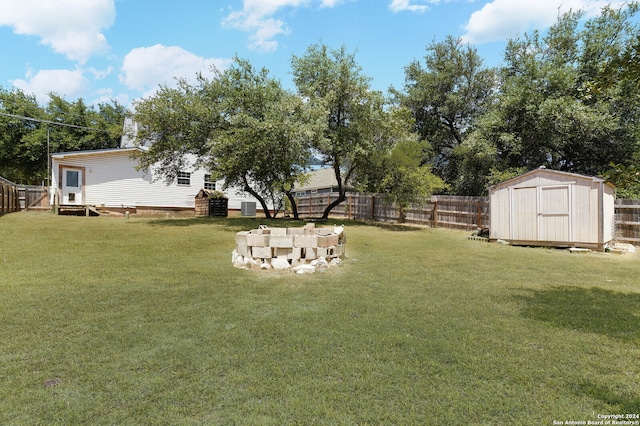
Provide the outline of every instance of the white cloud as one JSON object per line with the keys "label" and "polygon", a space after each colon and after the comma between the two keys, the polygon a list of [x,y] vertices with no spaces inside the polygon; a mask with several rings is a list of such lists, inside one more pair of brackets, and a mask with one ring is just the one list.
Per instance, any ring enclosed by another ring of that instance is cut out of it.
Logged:
{"label": "white cloud", "polygon": [[126,106],[130,104],[131,100],[127,94],[123,94],[115,95],[113,89],[109,88],[101,88],[94,91],[95,99],[92,100],[92,104],[95,105],[102,103],[107,104],[111,104],[113,100],[117,102],[121,105],[125,105]]}
{"label": "white cloud", "polygon": [[342,0],[321,0],[320,8],[330,7],[334,7],[342,3],[344,1]]}
{"label": "white cloud", "polygon": [[424,5],[412,4],[412,0],[393,0],[389,6],[390,9],[395,13],[403,11],[408,11],[422,13],[428,10],[428,6]]}
{"label": "white cloud", "polygon": [[56,52],[64,55],[68,58],[83,63],[93,54],[106,51],[109,47],[102,31],[113,24],[116,14],[114,0],[17,0],[0,0],[0,26],[10,26],[16,34],[40,37],[40,43],[49,46]]}
{"label": "white cloud", "polygon": [[176,78],[185,78],[191,81],[195,81],[197,73],[208,74],[213,66],[220,70],[227,68],[231,63],[232,59],[211,58],[207,59],[196,55],[177,46],[165,46],[158,44],[153,46],[137,48],[130,51],[124,59],[120,79],[128,88],[144,92],[146,97],[153,94],[161,83],[173,87]]}
{"label": "white cloud", "polygon": [[542,29],[550,26],[556,21],[559,14],[572,10],[576,11],[583,10],[589,16],[597,15],[605,5],[610,5],[614,7],[620,6],[623,2],[613,2],[606,0],[494,0],[486,4],[481,9],[473,13],[465,27],[466,33],[461,39],[466,43],[481,43],[502,40],[522,34],[535,28]]}
{"label": "white cloud", "polygon": [[11,82],[14,86],[22,90],[26,93],[34,94],[40,104],[45,104],[48,100],[48,94],[53,93],[57,94],[64,98],[76,98],[81,96],[88,85],[88,81],[82,70],[78,69],[73,71],[69,70],[42,70],[33,75],[30,71],[26,76],[26,80],[18,79]]}
{"label": "white cloud", "polygon": [[[284,20],[275,18],[274,15],[283,8],[295,8],[304,6],[308,6],[312,3],[317,3],[317,0],[243,0],[243,10],[232,12],[222,22],[223,27],[238,29],[250,33],[250,42],[249,46],[251,49],[263,52],[270,52],[277,49],[278,43],[275,39],[278,35],[286,35],[290,33]],[[319,0],[319,7],[323,8],[330,7],[334,7],[343,2],[345,0]]]}
{"label": "white cloud", "polygon": [[110,75],[111,75],[113,71],[113,67],[110,66],[103,70],[99,70],[94,68],[89,68],[88,70],[93,76],[96,80],[100,80],[104,79]]}

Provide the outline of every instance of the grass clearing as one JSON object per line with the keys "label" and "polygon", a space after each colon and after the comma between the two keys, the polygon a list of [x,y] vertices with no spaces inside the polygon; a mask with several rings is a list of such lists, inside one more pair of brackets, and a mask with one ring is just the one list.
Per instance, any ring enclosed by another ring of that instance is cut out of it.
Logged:
{"label": "grass clearing", "polygon": [[33,212],[10,214],[0,218],[0,424],[16,424],[552,424],[553,420],[597,420],[597,414],[640,414],[640,257],[568,253],[560,250],[507,247],[467,240],[468,233],[439,229],[422,229],[346,222],[348,261],[341,267],[313,275],[235,270],[230,264],[235,232],[255,228],[263,219],[178,219],[61,217]]}

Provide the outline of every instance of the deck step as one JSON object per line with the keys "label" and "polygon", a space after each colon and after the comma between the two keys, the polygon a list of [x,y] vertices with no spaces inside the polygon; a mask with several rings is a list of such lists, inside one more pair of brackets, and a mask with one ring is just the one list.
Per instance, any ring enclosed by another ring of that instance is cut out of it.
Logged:
{"label": "deck step", "polygon": [[59,205],[57,208],[57,214],[60,215],[85,216],[100,216],[100,212],[93,206],[85,205]]}

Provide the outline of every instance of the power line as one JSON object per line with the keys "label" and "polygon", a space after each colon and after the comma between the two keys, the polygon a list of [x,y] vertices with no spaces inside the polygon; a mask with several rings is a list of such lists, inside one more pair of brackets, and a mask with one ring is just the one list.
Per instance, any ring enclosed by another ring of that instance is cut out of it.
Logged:
{"label": "power line", "polygon": [[61,126],[76,128],[86,130],[90,130],[102,132],[109,133],[107,130],[70,124],[57,122],[30,117],[0,112],[0,115],[15,118],[31,121]]}

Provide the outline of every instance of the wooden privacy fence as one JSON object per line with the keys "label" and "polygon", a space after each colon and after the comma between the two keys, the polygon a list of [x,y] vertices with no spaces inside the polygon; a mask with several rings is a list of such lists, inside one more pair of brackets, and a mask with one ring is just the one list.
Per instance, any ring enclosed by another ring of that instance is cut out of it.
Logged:
{"label": "wooden privacy fence", "polygon": [[32,186],[22,185],[18,187],[20,210],[50,210],[49,193],[48,188],[43,186]]}
{"label": "wooden privacy fence", "polygon": [[[413,205],[406,209],[400,209],[385,197],[380,195],[360,194],[349,194],[344,202],[333,209],[331,213],[331,217],[341,217],[358,220],[368,220],[382,222],[398,222],[436,227],[446,227],[464,229],[468,230],[487,227],[489,223],[489,205],[487,197],[469,197],[441,196],[433,197],[424,203]],[[299,197],[297,199],[298,212],[300,217],[321,217],[327,205],[339,198],[336,193],[326,193]]]}
{"label": "wooden privacy fence", "polygon": [[19,211],[20,209],[19,198],[19,194],[18,187],[14,184],[0,177],[0,215],[3,215],[7,213]]}
{"label": "wooden privacy fence", "polygon": [[[331,216],[360,220],[368,220],[382,222],[398,222],[435,227],[445,227],[471,230],[489,227],[489,199],[484,197],[434,196],[428,201],[419,205],[412,206],[402,211],[385,197],[381,195],[359,194],[349,194],[344,202],[332,210]],[[640,245],[640,200],[618,199],[615,202],[615,233],[617,241]],[[297,204],[300,217],[321,217],[327,205],[337,199],[338,195],[334,193],[321,194],[298,197]]]}
{"label": "wooden privacy fence", "polygon": [[637,245],[640,245],[640,200],[624,199],[617,199],[615,202],[615,230],[616,240]]}
{"label": "wooden privacy fence", "polygon": [[18,185],[6,179],[0,177],[0,215],[12,212],[16,212],[22,210],[49,210],[50,207],[47,187],[41,186]]}

